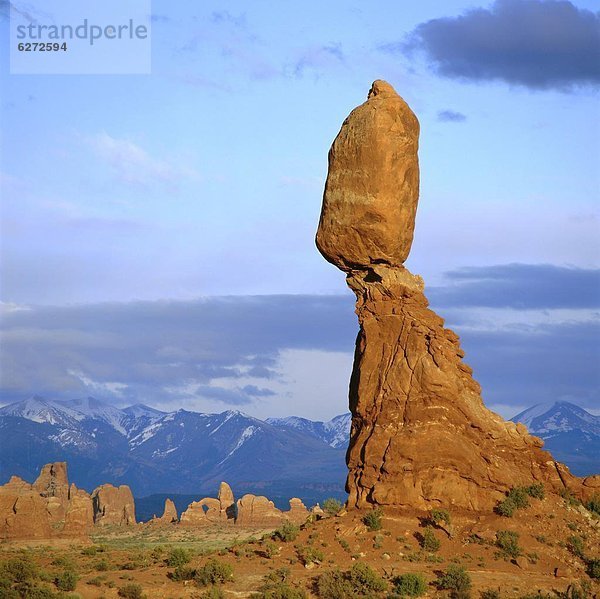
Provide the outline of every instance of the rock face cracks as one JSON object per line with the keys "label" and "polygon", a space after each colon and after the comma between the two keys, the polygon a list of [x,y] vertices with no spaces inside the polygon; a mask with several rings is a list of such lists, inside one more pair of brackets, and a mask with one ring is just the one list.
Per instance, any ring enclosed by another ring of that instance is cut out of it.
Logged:
{"label": "rock face cracks", "polygon": [[507,490],[516,485],[543,482],[550,491],[567,487],[582,496],[598,485],[596,478],[580,481],[542,449],[542,440],[529,435],[525,426],[507,422],[485,407],[471,369],[464,362],[457,334],[444,327],[444,320],[428,308],[422,278],[411,274],[404,266],[412,242],[418,196],[418,122],[411,110],[387,82],[375,81],[366,102],[349,114],[329,152],[329,168],[316,242],[323,256],[346,273],[348,285],[357,296],[356,311],[360,325],[349,392],[350,409],[353,415],[350,444],[347,452],[349,507],[361,507],[372,504],[425,509],[437,506],[451,506],[474,510],[491,509]]}

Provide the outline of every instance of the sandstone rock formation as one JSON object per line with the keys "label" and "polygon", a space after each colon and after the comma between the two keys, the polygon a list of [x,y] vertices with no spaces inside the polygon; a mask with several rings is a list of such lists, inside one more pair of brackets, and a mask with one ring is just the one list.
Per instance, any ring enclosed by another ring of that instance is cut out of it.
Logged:
{"label": "sandstone rock formation", "polygon": [[93,491],[92,496],[94,519],[94,523],[99,526],[112,525],[122,526],[135,524],[135,506],[133,496],[129,487],[125,485],[117,487],[110,484],[105,484],[97,488]]}
{"label": "sandstone rock formation", "polygon": [[187,510],[182,513],[180,520],[181,524],[186,525],[199,526],[216,524],[221,521],[221,504],[219,500],[214,498],[204,498],[198,501],[193,502],[188,506]]}
{"label": "sandstone rock formation", "polygon": [[0,487],[0,539],[43,539],[55,537],[76,537],[85,536],[93,525],[92,501],[89,494],[68,483],[66,463],[62,462],[44,466],[40,475],[34,483],[30,484],[15,476],[6,484]]}
{"label": "sandstone rock formation", "polygon": [[290,506],[290,510],[287,512],[283,512],[283,515],[292,522],[296,524],[301,524],[305,523],[310,514],[306,507],[300,498],[291,498],[289,501]]}
{"label": "sandstone rock formation", "polygon": [[418,507],[450,506],[490,510],[510,487],[540,481],[549,489],[560,490],[566,486],[580,494],[597,483],[591,479],[586,487],[542,449],[542,440],[529,435],[525,427],[505,421],[485,407],[470,368],[462,362],[463,353],[457,335],[444,327],[444,320],[428,308],[422,279],[403,268],[412,240],[418,194],[418,121],[410,109],[387,82],[375,81],[366,102],[349,114],[329,152],[329,168],[316,242],[324,257],[347,273],[347,283],[357,296],[356,310],[360,326],[349,393],[350,409],[353,416],[348,456],[348,507],[363,507],[370,504]]}
{"label": "sandstone rock formation", "polygon": [[285,517],[283,512],[275,507],[274,503],[264,496],[258,496],[251,494],[246,494],[237,501],[237,514],[236,525],[250,527],[272,527],[277,526],[282,523]]}
{"label": "sandstone rock formation", "polygon": [[218,493],[218,498],[220,505],[220,516],[221,520],[234,520],[236,516],[235,499],[231,488],[227,482],[221,482]]}
{"label": "sandstone rock formation", "polygon": [[167,498],[165,502],[164,508],[162,516],[158,517],[154,516],[150,522],[152,524],[168,524],[177,523],[179,520],[177,511],[176,507],[174,503],[171,499]]}

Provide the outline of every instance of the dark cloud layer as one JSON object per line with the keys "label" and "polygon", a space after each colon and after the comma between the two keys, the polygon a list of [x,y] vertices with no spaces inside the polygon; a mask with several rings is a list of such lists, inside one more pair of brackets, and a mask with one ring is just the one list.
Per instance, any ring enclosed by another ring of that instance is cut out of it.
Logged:
{"label": "dark cloud layer", "polygon": [[475,306],[499,308],[526,309],[591,309],[600,307],[600,269],[586,269],[562,267],[551,265],[510,264],[486,267],[469,267],[445,273],[451,283],[443,287],[429,288],[428,294],[433,304],[445,307]]}
{"label": "dark cloud layer", "polygon": [[447,77],[475,81],[487,81],[498,80],[535,89],[569,89],[581,85],[597,86],[600,82],[600,14],[578,8],[566,0],[498,0],[488,9],[479,8],[470,10],[460,16],[434,19],[418,25],[406,42],[387,44],[381,49],[394,53],[422,50],[439,74]]}
{"label": "dark cloud layer", "polygon": [[[0,400],[5,404],[37,393],[56,398],[70,398],[90,394],[125,403],[141,402],[181,407],[182,387],[193,382],[189,397],[199,396],[220,404],[246,406],[274,395],[271,386],[278,377],[277,359],[283,349],[334,351],[352,353],[357,327],[352,294],[341,296],[254,296],[218,297],[185,302],[166,301],[60,307],[35,307],[25,310],[7,311],[2,320],[1,375]],[[427,290],[433,306],[461,335],[467,362],[475,368],[475,376],[482,384],[487,402],[521,406],[559,398],[570,399],[586,407],[598,406],[600,350],[598,346],[599,325],[591,320],[592,310],[599,308],[599,271],[551,266],[514,264],[490,267],[466,268],[448,273],[448,285]],[[493,314],[490,325],[481,324],[481,310],[502,308],[507,323],[518,310],[538,310],[537,324],[501,326]],[[560,308],[576,311],[584,318],[565,320],[539,317],[543,311]],[[241,382],[223,389],[215,378]],[[331,373],[345,378],[348,373]],[[248,375],[257,379],[249,384]]]}

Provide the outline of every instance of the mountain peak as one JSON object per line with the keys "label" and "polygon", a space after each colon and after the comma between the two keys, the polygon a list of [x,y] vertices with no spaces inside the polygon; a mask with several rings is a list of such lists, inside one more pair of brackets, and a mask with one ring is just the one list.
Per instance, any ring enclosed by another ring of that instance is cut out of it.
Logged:
{"label": "mountain peak", "polygon": [[514,422],[519,422],[525,424],[530,432],[545,437],[550,434],[557,434],[577,430],[600,435],[600,416],[595,416],[579,406],[570,402],[562,400],[557,401],[537,404],[521,412],[511,419]]}

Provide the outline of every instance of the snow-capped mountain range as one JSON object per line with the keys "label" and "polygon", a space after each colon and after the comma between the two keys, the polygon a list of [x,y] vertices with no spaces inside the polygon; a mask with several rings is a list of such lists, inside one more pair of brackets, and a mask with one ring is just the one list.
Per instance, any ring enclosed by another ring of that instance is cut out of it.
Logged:
{"label": "snow-capped mountain range", "polygon": [[[231,409],[214,415],[183,410],[165,412],[140,404],[121,409],[94,398],[59,401],[35,397],[0,408],[0,484],[14,474],[33,481],[43,464],[53,461],[67,461],[71,479],[83,488],[91,489],[104,482],[130,485],[137,497],[158,493],[213,494],[221,479],[230,482],[236,492],[260,492],[274,497],[297,496],[313,502],[331,495],[342,496],[346,474],[345,457],[351,420],[350,414],[340,415],[325,423],[298,417],[272,418],[263,421]],[[576,475],[600,473],[600,418],[571,403],[556,402],[533,406],[512,419],[526,424],[531,432],[543,438],[547,448],[557,459],[566,463]]]}
{"label": "snow-capped mountain range", "polygon": [[545,440],[545,449],[551,452],[556,459],[567,464],[573,473],[580,476],[600,473],[600,416],[591,414],[577,405],[564,401],[539,404],[525,410],[513,417],[512,421],[524,423],[531,433]]}
{"label": "snow-capped mountain range", "polygon": [[270,488],[275,492],[321,485],[341,493],[345,477],[344,454],[350,426],[350,414],[341,415],[328,422],[315,422],[295,417],[263,421],[230,409],[217,415],[180,410],[168,413],[140,404],[121,409],[91,397],[66,401],[51,400],[36,396],[0,408],[0,479],[7,479],[13,473],[31,481],[45,462],[67,460],[72,480],[84,488],[107,482],[130,485],[136,495],[164,492],[191,493],[199,491],[213,492],[222,479],[242,489]]}

